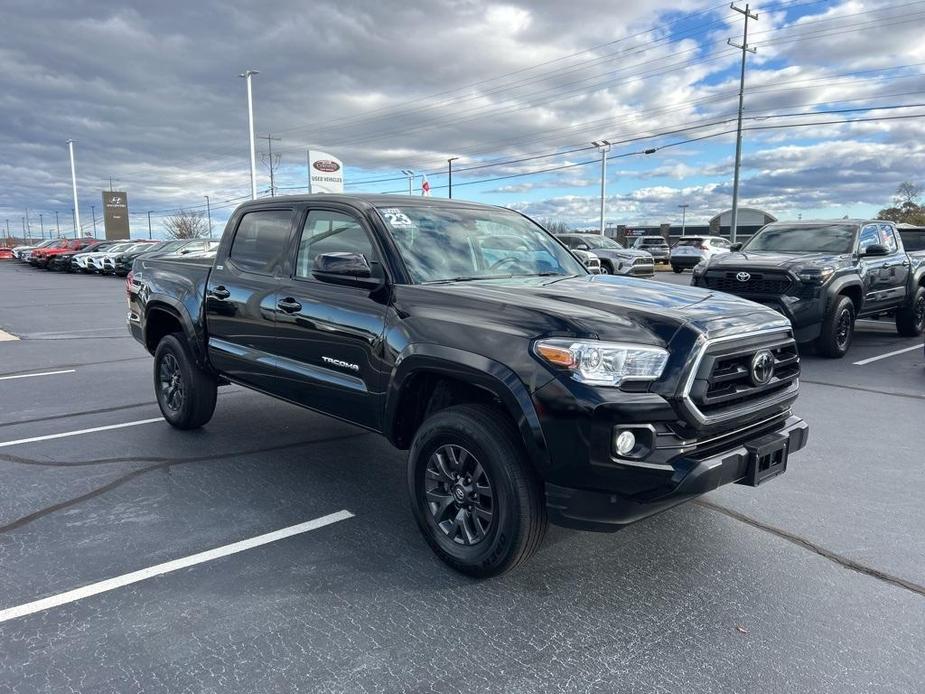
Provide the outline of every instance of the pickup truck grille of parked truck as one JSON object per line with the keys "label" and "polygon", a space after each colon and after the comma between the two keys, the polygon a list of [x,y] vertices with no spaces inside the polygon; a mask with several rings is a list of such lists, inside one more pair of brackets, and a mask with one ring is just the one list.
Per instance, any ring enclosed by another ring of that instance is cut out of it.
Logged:
{"label": "pickup truck grille of parked truck", "polygon": [[760,273],[738,272],[708,272],[705,277],[705,283],[708,288],[740,295],[759,294],[765,294],[778,296],[787,292],[790,288],[792,281],[790,277],[783,273],[764,272]]}
{"label": "pickup truck grille of parked truck", "polygon": [[742,415],[743,410],[753,411],[773,406],[796,395],[800,370],[800,360],[795,342],[791,334],[777,330],[748,336],[737,336],[705,342],[703,347],[691,370],[685,385],[685,403],[695,425],[710,425],[734,419]]}

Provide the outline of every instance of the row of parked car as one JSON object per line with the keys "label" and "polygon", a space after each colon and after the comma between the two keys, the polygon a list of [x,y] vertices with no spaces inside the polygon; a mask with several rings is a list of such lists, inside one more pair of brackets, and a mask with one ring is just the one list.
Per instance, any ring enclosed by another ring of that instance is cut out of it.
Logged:
{"label": "row of parked car", "polygon": [[52,239],[33,246],[18,246],[11,249],[11,256],[34,267],[52,271],[75,272],[105,275],[127,276],[136,258],[150,254],[207,255],[214,252],[218,242],[206,239],[159,241],[135,240],[99,240],[87,237],[76,239]]}

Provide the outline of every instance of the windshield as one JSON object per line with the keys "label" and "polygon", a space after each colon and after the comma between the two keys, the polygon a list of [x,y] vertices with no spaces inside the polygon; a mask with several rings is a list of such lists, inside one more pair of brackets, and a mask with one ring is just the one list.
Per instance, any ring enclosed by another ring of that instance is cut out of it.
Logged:
{"label": "windshield", "polygon": [[566,276],[587,274],[585,267],[549,234],[536,224],[516,213],[500,209],[496,210],[476,208],[404,205],[377,208],[396,243],[414,283],[420,283],[529,276],[561,275]]}
{"label": "windshield", "polygon": [[743,251],[768,251],[779,252],[848,254],[852,252],[855,236],[858,228],[856,224],[834,223],[828,224],[783,225],[769,225],[758,231],[743,247]]}
{"label": "windshield", "polygon": [[133,244],[129,243],[123,243],[107,248],[99,252],[106,253],[115,253],[122,252],[132,247]]}
{"label": "windshield", "polygon": [[583,235],[578,237],[581,241],[593,249],[597,248],[622,249],[623,247],[618,243],[607,237],[596,235]]}

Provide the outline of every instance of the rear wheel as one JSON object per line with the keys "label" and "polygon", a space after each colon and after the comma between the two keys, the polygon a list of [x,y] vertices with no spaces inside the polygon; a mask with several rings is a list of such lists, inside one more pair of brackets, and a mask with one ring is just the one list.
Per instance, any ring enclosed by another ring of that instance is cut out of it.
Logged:
{"label": "rear wheel", "polygon": [[601,262],[600,267],[600,274],[606,275],[610,275],[614,274],[612,266],[607,262]]}
{"label": "rear wheel", "polygon": [[154,367],[154,384],[159,408],[169,424],[180,429],[193,429],[201,427],[211,419],[215,408],[217,396],[217,382],[213,376],[198,367],[183,336],[179,334],[172,334],[164,337],[159,343],[155,352]]}
{"label": "rear wheel", "polygon": [[675,273],[680,274],[683,272],[683,268],[676,265],[672,265],[672,269]]}
{"label": "rear wheel", "polygon": [[816,343],[818,353],[828,358],[843,358],[848,351],[853,338],[855,318],[854,304],[848,296],[840,295],[836,299],[832,309],[823,320],[822,331]]}
{"label": "rear wheel", "polygon": [[919,337],[925,330],[925,288],[921,287],[917,287],[910,303],[898,311],[896,317],[896,325],[898,333],[904,337]]}
{"label": "rear wheel", "polygon": [[476,577],[490,577],[509,571],[530,557],[539,547],[547,526],[545,503],[541,483],[530,466],[514,426],[495,408],[483,405],[460,405],[441,410],[426,420],[417,432],[409,454],[408,481],[413,513],[426,540],[436,554],[454,569]]}

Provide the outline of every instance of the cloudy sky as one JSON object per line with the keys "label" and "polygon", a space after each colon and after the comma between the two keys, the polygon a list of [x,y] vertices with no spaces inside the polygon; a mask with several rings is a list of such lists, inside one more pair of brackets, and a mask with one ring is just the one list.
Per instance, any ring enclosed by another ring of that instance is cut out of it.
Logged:
{"label": "cloudy sky", "polygon": [[[608,168],[608,222],[631,224],[677,221],[679,204],[688,203],[688,220],[704,221],[730,204],[740,52],[726,44],[728,37],[741,42],[742,18],[725,3],[694,0],[535,0],[511,3],[482,0],[331,0],[258,2],[30,0],[3,0],[0,30],[0,222],[19,230],[27,208],[36,235],[41,212],[47,230],[59,211],[63,230],[72,228],[67,138],[76,139],[79,195],[84,229],[92,225],[91,204],[100,218],[100,192],[110,184],[129,193],[133,236],[147,236],[147,211],[151,209],[155,236],[163,216],[176,208],[202,209],[209,194],[218,225],[249,190],[246,98],[240,71],[253,67],[257,135],[272,134],[279,163],[276,183],[284,193],[304,191],[306,146],[322,148],[345,160],[348,191],[399,192],[408,189],[400,169],[426,172],[435,195],[446,195],[446,158],[455,156],[454,197],[506,205],[579,226],[597,222],[600,157],[588,142],[603,138],[615,142]],[[771,0],[754,4],[760,19],[751,23],[745,103],[742,204],[766,209],[781,217],[869,214],[886,205],[898,182],[925,182],[925,105],[925,63],[925,2]],[[269,190],[268,170],[258,153],[258,188]]]}

